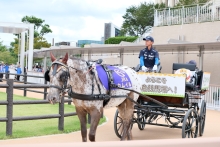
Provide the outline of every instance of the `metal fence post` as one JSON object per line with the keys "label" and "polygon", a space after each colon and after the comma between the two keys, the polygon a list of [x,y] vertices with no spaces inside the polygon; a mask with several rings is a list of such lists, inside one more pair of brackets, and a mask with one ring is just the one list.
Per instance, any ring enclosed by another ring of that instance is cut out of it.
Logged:
{"label": "metal fence post", "polygon": [[60,116],[59,119],[58,130],[63,131],[64,129],[64,95],[61,99],[61,102],[59,104],[59,112]]}
{"label": "metal fence post", "polygon": [[[27,84],[27,74],[28,73],[24,72],[24,84]],[[24,92],[23,96],[26,97],[27,92],[26,89],[27,88],[24,88]]]}
{"label": "metal fence post", "polygon": [[9,79],[9,71],[7,71],[5,75],[5,79]]}
{"label": "metal fence post", "polygon": [[[47,94],[47,88],[44,88],[44,100],[46,100]],[[47,84],[47,82],[44,78],[44,84]]]}
{"label": "metal fence post", "polygon": [[[71,105],[71,102],[68,102],[68,105]],[[68,95],[68,99],[71,99],[70,95],[69,97]]]}
{"label": "metal fence post", "polygon": [[12,136],[12,132],[13,116],[13,79],[7,79],[7,83],[9,87],[7,89],[7,102],[8,100],[7,109],[7,115],[6,130],[6,135],[8,136]]}

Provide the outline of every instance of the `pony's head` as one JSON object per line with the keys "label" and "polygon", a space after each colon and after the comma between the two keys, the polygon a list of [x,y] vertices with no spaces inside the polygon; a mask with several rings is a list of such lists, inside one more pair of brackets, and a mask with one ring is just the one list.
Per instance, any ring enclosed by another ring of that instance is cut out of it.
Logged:
{"label": "pony's head", "polygon": [[62,58],[56,59],[52,53],[50,53],[50,55],[52,63],[51,67],[49,71],[45,72],[45,79],[50,82],[50,86],[49,91],[47,97],[50,103],[54,104],[55,103],[58,101],[60,101],[64,92],[64,91],[67,87],[67,83],[69,76],[69,71],[67,66],[68,54],[67,52],[64,58]]}

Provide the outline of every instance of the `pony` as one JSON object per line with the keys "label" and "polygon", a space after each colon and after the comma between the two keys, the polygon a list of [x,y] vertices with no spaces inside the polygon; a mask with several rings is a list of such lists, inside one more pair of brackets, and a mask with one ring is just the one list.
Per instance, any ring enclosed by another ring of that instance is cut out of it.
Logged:
{"label": "pony", "polygon": [[[89,133],[89,140],[93,142],[95,138],[97,127],[103,112],[103,108],[117,107],[123,124],[122,131],[122,135],[121,140],[132,140],[131,126],[133,117],[134,103],[132,103],[138,99],[139,95],[133,92],[115,88],[111,89],[111,96],[115,96],[118,98],[110,98],[106,104],[104,100],[100,99],[89,100],[83,96],[99,95],[100,93],[103,95],[109,95],[109,89],[106,89],[103,85],[97,72],[96,65],[95,67],[96,62],[89,62],[82,59],[76,58],[68,58],[68,53],[61,59],[56,59],[52,53],[50,53],[52,64],[50,71],[46,73],[48,76],[50,82],[50,86],[49,91],[47,97],[48,101],[53,104],[60,101],[62,97],[63,93],[67,92],[64,89],[68,89],[79,95],[78,97],[71,97],[76,109],[77,114],[80,121],[81,127],[82,142],[87,142],[87,126],[86,128],[87,120],[87,114],[90,114],[91,118],[91,123]],[[127,73],[129,77],[132,84],[131,89],[138,92],[141,92],[141,81],[139,77],[136,72],[132,69],[126,66],[117,66],[117,68],[122,70]],[[134,101],[133,102],[125,97],[127,96]]]}

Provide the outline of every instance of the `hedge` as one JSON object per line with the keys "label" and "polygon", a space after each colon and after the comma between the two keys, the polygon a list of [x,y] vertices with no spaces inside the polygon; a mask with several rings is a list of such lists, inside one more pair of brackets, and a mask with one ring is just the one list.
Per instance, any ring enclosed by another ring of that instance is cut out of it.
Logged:
{"label": "hedge", "polygon": [[127,37],[122,36],[118,37],[114,37],[108,38],[109,39],[105,40],[105,44],[118,44],[122,41],[131,42],[135,41],[138,37],[137,36],[133,36]]}

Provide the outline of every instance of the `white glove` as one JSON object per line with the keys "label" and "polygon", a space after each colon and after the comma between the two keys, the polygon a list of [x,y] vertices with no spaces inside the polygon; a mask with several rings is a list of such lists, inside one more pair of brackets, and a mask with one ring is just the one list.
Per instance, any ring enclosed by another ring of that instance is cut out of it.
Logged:
{"label": "white glove", "polygon": [[141,70],[142,68],[142,71],[146,72],[147,70],[148,69],[144,66],[142,66]]}
{"label": "white glove", "polygon": [[152,70],[155,71],[157,70],[157,65],[154,65]]}

